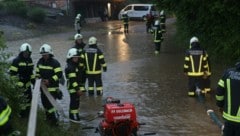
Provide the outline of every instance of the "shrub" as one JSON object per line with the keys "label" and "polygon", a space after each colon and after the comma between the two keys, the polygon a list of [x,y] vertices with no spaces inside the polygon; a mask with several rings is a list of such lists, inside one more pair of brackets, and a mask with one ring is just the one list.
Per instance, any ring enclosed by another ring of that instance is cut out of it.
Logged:
{"label": "shrub", "polygon": [[31,20],[37,23],[41,23],[44,22],[46,15],[45,11],[43,9],[39,8],[34,8],[30,10],[29,10],[27,14],[27,15],[29,18]]}
{"label": "shrub", "polygon": [[18,15],[22,17],[26,17],[27,13],[27,7],[25,3],[21,1],[13,0],[7,0],[3,2],[4,7],[5,11],[9,14]]}

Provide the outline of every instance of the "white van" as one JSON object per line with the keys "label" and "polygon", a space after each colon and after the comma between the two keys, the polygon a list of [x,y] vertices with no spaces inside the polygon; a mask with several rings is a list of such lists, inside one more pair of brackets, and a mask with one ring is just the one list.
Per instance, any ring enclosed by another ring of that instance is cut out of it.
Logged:
{"label": "white van", "polygon": [[158,16],[159,14],[160,13],[156,10],[156,6],[152,4],[132,4],[128,5],[122,9],[119,13],[118,18],[119,20],[122,19],[122,15],[125,13],[127,13],[127,15],[128,15],[130,19],[139,19],[143,20],[146,15],[151,13],[155,16]]}

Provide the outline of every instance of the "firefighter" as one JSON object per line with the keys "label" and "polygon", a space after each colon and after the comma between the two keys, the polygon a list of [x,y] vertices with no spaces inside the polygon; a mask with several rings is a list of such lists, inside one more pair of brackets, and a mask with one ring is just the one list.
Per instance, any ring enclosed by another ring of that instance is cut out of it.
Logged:
{"label": "firefighter", "polygon": [[82,91],[80,90],[81,84],[79,84],[81,80],[82,73],[82,69],[81,71],[79,66],[80,56],[80,52],[75,48],[70,48],[67,55],[67,65],[65,69],[65,75],[67,79],[67,86],[70,96],[70,101],[69,116],[70,120],[75,121],[80,121],[79,114],[79,110],[80,96],[82,95]]}
{"label": "firefighter", "polygon": [[97,95],[102,95],[103,93],[102,76],[102,68],[105,73],[107,70],[107,65],[104,59],[104,56],[102,52],[97,46],[97,39],[94,37],[90,37],[88,42],[89,46],[90,47],[86,49],[84,54],[82,57],[83,61],[82,64],[85,68],[86,66],[86,72],[88,80],[88,94],[90,95],[94,95],[94,84],[95,82]]}
{"label": "firefighter", "polygon": [[155,50],[155,54],[159,54],[160,52],[161,47],[161,43],[163,40],[161,28],[159,20],[156,20],[154,24],[154,29],[151,29],[151,33],[153,33],[154,37]]}
{"label": "firefighter", "polygon": [[0,134],[1,136],[3,135],[7,135],[11,133],[12,131],[12,127],[10,122],[11,116],[12,111],[10,106],[9,106],[5,100],[1,95],[0,98]]}
{"label": "firefighter", "polygon": [[77,14],[76,18],[75,16],[75,20],[74,24],[76,32],[79,34],[81,33],[81,14]]}
{"label": "firefighter", "polygon": [[[84,48],[86,45],[83,41],[83,36],[80,34],[75,34],[74,38],[75,42],[75,46],[74,44],[73,48],[76,48],[80,54],[83,54],[84,52]],[[79,81],[81,85],[81,86],[80,90],[84,92],[86,92],[85,83],[86,85],[86,72],[84,68],[79,69],[82,70],[81,74],[82,72],[81,80]]]}
{"label": "firefighter", "polygon": [[14,59],[9,69],[9,70],[11,77],[16,78],[17,80],[17,85],[22,91],[23,89],[23,102],[19,105],[21,106],[20,108],[21,110],[19,115],[21,116],[19,117],[28,117],[30,110],[32,95],[31,89],[32,91],[31,84],[35,84],[35,78],[33,73],[34,67],[34,65],[31,56],[32,49],[31,45],[27,43],[23,43],[20,47],[20,52],[18,56]]}
{"label": "firefighter", "polygon": [[162,29],[162,33],[165,33],[166,31],[166,25],[165,24],[166,20],[166,16],[164,10],[161,10],[160,15],[160,24]]}
{"label": "firefighter", "polygon": [[146,15],[146,21],[145,19],[146,23],[146,32],[149,33],[153,24],[154,24],[154,15],[153,17],[152,13]]}
{"label": "firefighter", "polygon": [[204,94],[203,80],[205,77],[207,70],[207,53],[200,45],[198,38],[194,36],[190,40],[190,46],[191,48],[186,51],[185,56],[184,69],[184,73],[187,77],[188,75],[188,88],[189,86],[188,96],[195,96],[196,94],[195,89],[196,91],[197,87],[202,91],[196,93],[203,94]]}
{"label": "firefighter", "polygon": [[[60,64],[54,57],[53,52],[51,46],[47,44],[43,44],[40,48],[40,53],[42,56],[38,61],[36,67],[36,77],[42,79],[42,83],[46,86],[48,90],[55,100],[56,99],[62,99],[62,93],[59,89],[59,81],[62,77],[63,74],[61,68]],[[46,112],[46,116],[47,118],[52,124],[57,125],[58,121],[58,114],[56,110],[52,104],[50,102],[46,96],[43,92],[43,91],[41,87],[41,99],[44,109],[45,107]]]}
{"label": "firefighter", "polygon": [[240,136],[240,118],[239,114],[240,100],[239,95],[240,97],[240,87],[239,89],[240,81],[240,61],[238,62],[237,62],[234,68],[230,68],[226,70],[221,78],[218,83],[218,85],[216,93],[216,99],[217,103],[216,103],[225,121],[224,125],[224,129],[223,132],[224,136]]}
{"label": "firefighter", "polygon": [[127,14],[128,13],[124,13],[122,16],[122,19],[124,27],[124,33],[128,33],[129,25],[129,18]]}

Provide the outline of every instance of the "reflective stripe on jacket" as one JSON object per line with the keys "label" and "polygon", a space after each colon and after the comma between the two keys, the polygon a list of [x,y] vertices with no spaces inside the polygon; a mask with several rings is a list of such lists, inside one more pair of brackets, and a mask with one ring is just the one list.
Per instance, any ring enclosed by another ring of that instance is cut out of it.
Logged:
{"label": "reflective stripe on jacket", "polygon": [[239,88],[240,82],[240,71],[238,71],[234,68],[231,68],[226,71],[220,80],[219,80],[217,89],[216,94],[217,106],[222,107],[224,111],[223,114],[223,118],[224,118],[229,121],[240,123],[240,86]]}

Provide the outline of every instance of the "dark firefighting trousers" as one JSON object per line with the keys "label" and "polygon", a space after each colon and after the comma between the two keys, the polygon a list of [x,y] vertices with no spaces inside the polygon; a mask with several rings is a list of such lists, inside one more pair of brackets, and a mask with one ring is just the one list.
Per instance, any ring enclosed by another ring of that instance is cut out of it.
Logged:
{"label": "dark firefighting trousers", "polygon": [[20,104],[21,108],[20,115],[22,117],[28,117],[30,110],[32,97],[31,86],[28,87],[23,89],[22,103]]}
{"label": "dark firefighting trousers", "polygon": [[128,28],[129,24],[124,24],[124,33],[128,33]]}
{"label": "dark firefighting trousers", "polygon": [[161,47],[161,42],[155,42],[155,49],[156,51],[160,51]]}
{"label": "dark firefighting trousers", "polygon": [[240,136],[240,123],[230,122],[231,121],[226,121],[224,125],[223,135],[224,134],[223,136]]}
{"label": "dark firefighting trousers", "polygon": [[94,84],[95,82],[97,94],[100,95],[101,95],[103,91],[102,86],[102,74],[87,74],[88,82],[88,93],[91,95],[95,94],[94,93]]}
{"label": "dark firefighting trousers", "polygon": [[[54,123],[56,123],[58,120],[58,114],[55,108],[54,107],[50,102],[47,97],[43,92],[41,88],[41,99],[43,106],[44,107],[46,112],[45,112],[46,114],[46,118]],[[50,93],[53,97],[55,99],[55,101],[58,95],[57,91],[53,91],[55,92],[50,92]]]}
{"label": "dark firefighting trousers", "polygon": [[206,76],[208,77],[205,79],[203,79],[203,82],[204,90],[206,93],[211,91],[211,89],[210,84],[211,86],[210,76]]}
{"label": "dark firefighting trousers", "polygon": [[70,93],[70,105],[69,114],[69,118],[75,120],[79,120],[79,109],[78,111],[80,103],[80,98],[78,94],[76,93],[78,92],[73,92],[75,93]]}
{"label": "dark firefighting trousers", "polygon": [[82,71],[82,74],[80,84],[81,88],[79,89],[83,92],[86,92],[85,83],[86,85],[87,76],[85,71]]}
{"label": "dark firefighting trousers", "polygon": [[188,95],[191,96],[195,96],[196,92],[194,91],[196,91],[196,87],[199,87],[197,88],[201,89],[201,91],[204,89],[203,84],[203,80],[202,76],[189,76],[188,79],[188,86],[189,90]]}

